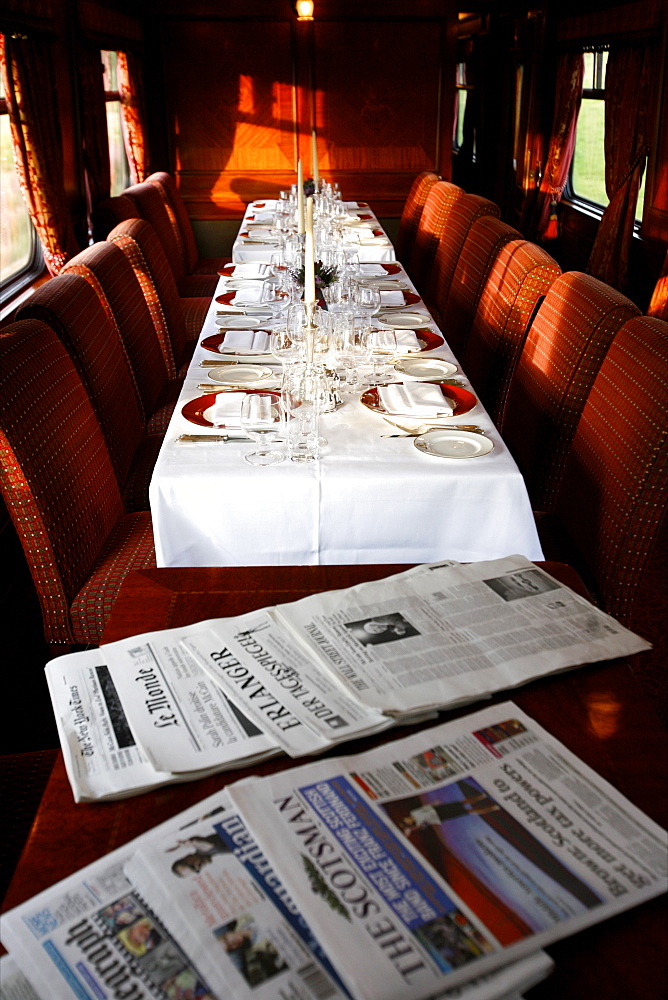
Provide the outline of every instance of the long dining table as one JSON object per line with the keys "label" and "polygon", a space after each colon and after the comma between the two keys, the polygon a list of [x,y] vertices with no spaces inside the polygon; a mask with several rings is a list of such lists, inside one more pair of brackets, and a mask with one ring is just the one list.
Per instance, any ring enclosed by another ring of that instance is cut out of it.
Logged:
{"label": "long dining table", "polygon": [[[519,553],[532,560],[543,557],[524,481],[506,445],[479,401],[466,413],[446,421],[452,427],[474,424],[490,443],[489,452],[469,461],[420,453],[411,437],[386,437],[402,431],[360,400],[360,393],[341,392],[342,405],[321,417],[320,432],[326,441],[318,462],[298,465],[288,460],[272,467],[252,468],[243,458],[253,445],[240,440],[213,441],[220,433],[210,420],[214,397],[202,388],[216,369],[206,363],[223,359],[221,344],[226,319],[215,299],[228,288],[224,277],[212,301],[152,477],[150,498],[158,566],[357,564],[362,563],[423,563],[449,559],[473,561]],[[410,308],[434,347],[420,356],[441,359],[456,367],[452,377],[470,390],[466,376],[414,289],[404,269],[395,263],[390,270],[409,295]],[[250,204],[235,247],[236,260],[268,260],[273,244],[247,239],[249,220],[268,208],[263,202]],[[370,229],[357,250],[362,263],[395,256],[388,238],[367,235],[383,231],[367,209],[357,215],[371,215]],[[194,435],[203,440],[181,441],[182,435]]]}

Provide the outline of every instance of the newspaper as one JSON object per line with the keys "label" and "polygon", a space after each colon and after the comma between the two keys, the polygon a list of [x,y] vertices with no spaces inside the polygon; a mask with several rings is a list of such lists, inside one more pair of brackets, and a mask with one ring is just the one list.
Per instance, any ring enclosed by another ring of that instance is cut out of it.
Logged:
{"label": "newspaper", "polygon": [[[278,878],[236,813],[228,813],[226,794],[222,790],[2,916],[2,941],[11,950],[2,967],[2,1000],[187,1000],[245,1000],[282,997],[286,1000],[343,1000],[349,996],[339,976]],[[552,968],[552,961],[541,952],[470,984],[451,996],[474,1000],[503,1000],[543,979]]]}
{"label": "newspaper", "polygon": [[342,975],[355,1000],[417,1000],[431,996],[440,985],[455,986],[667,890],[667,834],[511,702],[507,702],[357,756],[319,761],[264,778],[246,779],[227,788],[232,801]]}
{"label": "newspaper", "polygon": [[[317,738],[307,747],[304,740],[319,720],[321,737],[338,724],[336,711],[311,694],[319,682],[339,686],[357,706],[404,722],[421,710],[451,708],[578,664],[632,654],[651,646],[522,556],[484,562],[427,567],[345,589],[316,595],[277,607],[193,627],[183,643],[234,702],[293,756],[319,750]],[[268,690],[284,709],[290,725],[275,724],[257,709],[256,690]],[[300,645],[304,652],[296,669],[295,648]]]}
{"label": "newspaper", "polygon": [[580,663],[625,655],[649,648],[649,644],[519,555],[500,560],[465,565],[445,563],[418,567],[380,580],[231,618],[149,633],[51,661],[47,674],[70,781],[77,801],[128,796],[170,781],[184,780],[251,763],[282,751],[294,757],[319,753],[344,741],[380,732],[396,723],[416,722],[439,710],[487,697],[492,693]]}
{"label": "newspaper", "polygon": [[[156,633],[154,642],[129,641],[127,656],[123,657],[123,644],[60,656],[46,664],[46,674],[68,776],[76,802],[122,798],[168,783],[192,780],[234,766],[251,763],[280,752],[276,744],[243,717],[194,662],[188,671],[181,669],[181,688],[173,687],[171,677],[164,681],[170,695],[158,696],[154,677],[164,678],[165,662],[181,665],[185,659],[178,640],[171,651],[166,633]],[[153,739],[180,747],[182,733],[190,737],[187,769],[172,755],[166,764],[154,766],[149,757],[152,741],[142,738],[144,728],[150,728]],[[130,696],[121,697],[115,678],[128,677],[135,688]],[[138,683],[133,680],[137,675],[144,680]],[[151,671],[145,671],[150,660]]]}
{"label": "newspaper", "polygon": [[[283,886],[238,811],[230,809],[229,799],[223,790],[218,800],[224,811],[189,829],[187,839],[175,837],[173,831],[145,838],[124,871],[141,895],[163,917],[170,931],[185,948],[218,996],[240,998],[304,997],[313,1000],[343,1000],[350,996],[328,957]],[[459,995],[471,1000],[505,996],[535,984],[550,973],[554,963],[541,951],[473,983],[467,983]]]}
{"label": "newspaper", "polygon": [[[137,838],[3,915],[0,921],[0,936],[11,957],[41,1000],[171,1000],[186,996],[188,987],[199,1000],[216,1000],[199,972],[178,942],[173,939],[159,918],[139,896],[124,874],[123,867],[131,858],[142,838]],[[169,828],[186,831],[206,813],[218,807],[213,796],[155,829]]]}

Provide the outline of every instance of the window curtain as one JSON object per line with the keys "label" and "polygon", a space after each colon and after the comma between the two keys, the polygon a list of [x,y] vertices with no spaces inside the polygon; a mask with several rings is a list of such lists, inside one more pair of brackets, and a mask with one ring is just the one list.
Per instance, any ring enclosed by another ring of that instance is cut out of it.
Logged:
{"label": "window curtain", "polygon": [[534,233],[541,240],[555,239],[559,236],[556,209],[566,184],[573,155],[577,122],[582,96],[584,61],[582,53],[563,53],[558,60],[556,80],[555,105],[547,160],[540,186],[534,211]]}
{"label": "window curtain", "polygon": [[609,204],[603,214],[589,260],[587,269],[590,274],[623,291],[627,282],[629,257],[638,193],[647,156],[650,148],[648,140],[649,114],[653,53],[649,47],[634,47],[611,51],[608,58],[605,87],[605,181]]}
{"label": "window curtain", "polygon": [[0,35],[0,54],[15,158],[21,186],[31,218],[43,248],[45,263],[51,274],[57,274],[68,260],[79,252],[65,197],[62,163],[62,150],[50,40],[37,36]]}
{"label": "window curtain", "polygon": [[147,174],[147,160],[145,118],[145,108],[140,61],[134,53],[118,53],[118,79],[124,128],[124,138],[132,183],[142,182]]}
{"label": "window curtain", "polygon": [[83,156],[88,185],[89,215],[95,205],[110,196],[110,165],[104,85],[104,70],[99,49],[83,45],[79,47],[78,60],[78,71],[80,83],[81,107],[81,121]]}

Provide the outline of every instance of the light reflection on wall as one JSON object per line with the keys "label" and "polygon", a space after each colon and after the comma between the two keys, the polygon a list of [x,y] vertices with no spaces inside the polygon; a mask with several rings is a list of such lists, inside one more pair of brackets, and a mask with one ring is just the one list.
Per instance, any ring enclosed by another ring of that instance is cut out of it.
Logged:
{"label": "light reflection on wall", "polygon": [[622,705],[610,692],[598,692],[589,696],[586,703],[589,730],[596,737],[602,740],[609,739],[615,735],[619,729],[622,710]]}

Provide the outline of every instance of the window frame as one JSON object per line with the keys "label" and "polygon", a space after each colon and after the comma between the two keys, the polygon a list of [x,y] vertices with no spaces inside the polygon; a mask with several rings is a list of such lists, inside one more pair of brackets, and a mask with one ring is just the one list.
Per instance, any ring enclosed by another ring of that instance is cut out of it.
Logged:
{"label": "window frame", "polygon": [[[8,304],[37,279],[41,277],[46,271],[41,243],[26,206],[26,210],[30,227],[31,239],[30,255],[27,263],[21,268],[0,282],[0,307]],[[9,115],[9,108],[5,97],[0,96],[0,115]]]}
{"label": "window frame", "polygon": [[[124,127],[122,122],[123,112],[123,108],[122,95],[119,89],[113,90],[104,89],[105,110],[107,104],[114,103],[118,103],[121,120],[121,130]],[[125,180],[121,190],[131,184],[131,170],[124,141],[123,145],[126,169],[124,170]],[[106,53],[115,55],[117,61],[119,53],[123,50],[117,49],[100,49],[100,55],[104,66],[104,57]],[[110,171],[113,166],[111,159],[111,145],[108,125],[107,128],[107,136],[109,148],[110,166]],[[118,69],[116,65],[116,74],[118,74]]]}
{"label": "window frame", "polygon": [[[600,221],[609,203],[603,204],[592,200],[576,192],[573,183],[573,171],[575,154],[574,150],[563,195],[563,201],[567,202],[577,209]],[[605,102],[605,75],[602,65],[602,59],[596,58],[594,66],[594,87],[583,87],[582,100],[600,100]],[[590,53],[598,57],[610,51],[610,44],[585,44],[581,49],[583,56]],[[633,230],[635,236],[640,234],[644,209],[644,192],[640,201],[640,191],[636,211],[640,210],[640,216],[636,215]],[[646,179],[650,160],[646,161],[643,181]],[[576,130],[576,144],[577,142],[577,128]]]}

